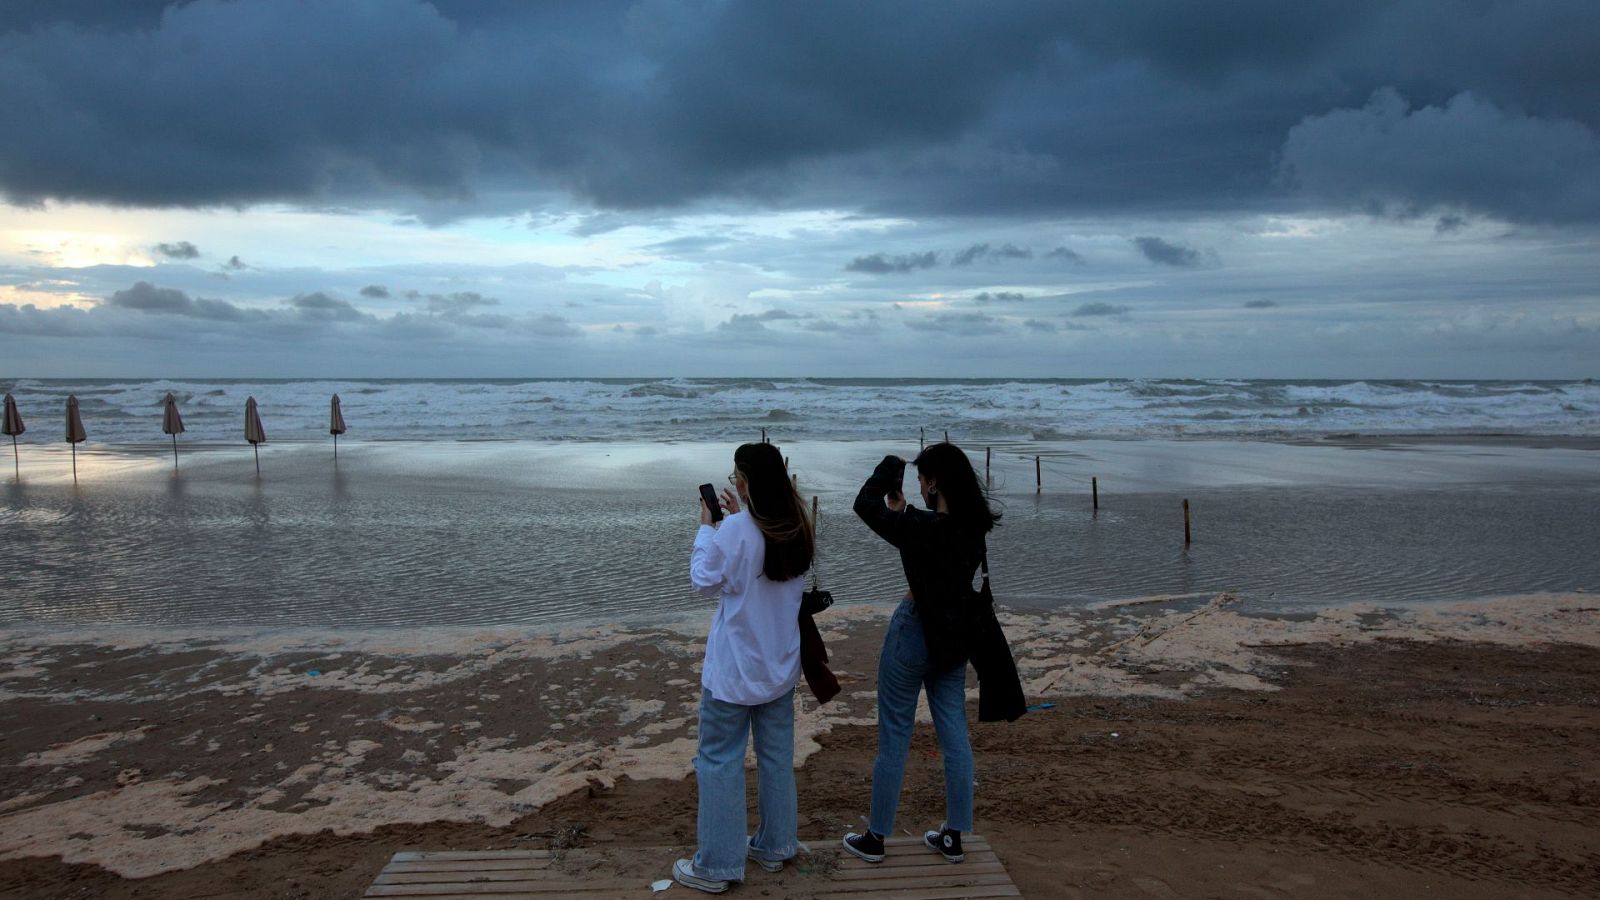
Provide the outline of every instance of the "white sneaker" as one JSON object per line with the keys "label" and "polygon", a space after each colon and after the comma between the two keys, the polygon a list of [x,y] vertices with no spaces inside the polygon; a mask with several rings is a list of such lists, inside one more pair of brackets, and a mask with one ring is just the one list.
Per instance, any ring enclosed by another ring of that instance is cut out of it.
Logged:
{"label": "white sneaker", "polygon": [[704,878],[694,874],[691,859],[679,859],[674,863],[673,872],[674,879],[681,884],[708,893],[721,893],[727,891],[730,885],[729,881]]}
{"label": "white sneaker", "polygon": [[763,858],[757,856],[754,847],[747,847],[747,858],[769,873],[776,873],[781,872],[784,866],[784,861],[780,860],[771,860]]}

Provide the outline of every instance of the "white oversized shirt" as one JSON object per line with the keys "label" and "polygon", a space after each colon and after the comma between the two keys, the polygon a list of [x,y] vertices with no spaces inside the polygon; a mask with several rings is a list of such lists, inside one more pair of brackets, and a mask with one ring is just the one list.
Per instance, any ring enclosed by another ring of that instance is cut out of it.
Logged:
{"label": "white oversized shirt", "polygon": [[774,583],[763,575],[765,544],[761,530],[747,511],[729,515],[717,529],[703,524],[697,532],[691,556],[690,575],[693,588],[704,596],[722,595],[707,638],[702,684],[716,700],[742,705],[759,705],[778,698],[795,686],[801,673],[798,617],[804,577]]}

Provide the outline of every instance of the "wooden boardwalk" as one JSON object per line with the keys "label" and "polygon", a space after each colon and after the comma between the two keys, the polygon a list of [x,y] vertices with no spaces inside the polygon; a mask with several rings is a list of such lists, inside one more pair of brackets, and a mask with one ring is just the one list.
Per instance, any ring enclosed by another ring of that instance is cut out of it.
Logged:
{"label": "wooden boardwalk", "polygon": [[[602,846],[562,851],[530,850],[397,852],[364,895],[370,898],[390,897],[471,900],[578,898],[650,898],[652,882],[670,878],[674,859],[691,856],[694,848]],[[768,873],[752,862],[746,866],[746,882],[734,885],[724,897],[815,898],[921,900],[946,900],[1021,896],[985,839],[971,834],[963,840],[966,862],[951,865],[922,845],[919,838],[903,837],[889,839],[887,860],[872,865],[844,852],[837,844],[822,846],[789,862],[781,873]],[[653,896],[661,898],[702,896],[700,892],[675,883],[671,888]]]}

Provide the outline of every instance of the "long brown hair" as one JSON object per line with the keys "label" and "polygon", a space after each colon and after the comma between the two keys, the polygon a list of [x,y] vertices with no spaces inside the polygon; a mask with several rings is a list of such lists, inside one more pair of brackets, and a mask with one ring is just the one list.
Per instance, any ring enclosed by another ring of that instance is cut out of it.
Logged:
{"label": "long brown hair", "polygon": [[814,528],[801,497],[790,479],[784,459],[777,446],[769,443],[747,443],[738,447],[735,453],[735,467],[745,480],[750,514],[762,532],[765,544],[764,575],[771,581],[785,581],[802,575],[810,568],[815,550]]}

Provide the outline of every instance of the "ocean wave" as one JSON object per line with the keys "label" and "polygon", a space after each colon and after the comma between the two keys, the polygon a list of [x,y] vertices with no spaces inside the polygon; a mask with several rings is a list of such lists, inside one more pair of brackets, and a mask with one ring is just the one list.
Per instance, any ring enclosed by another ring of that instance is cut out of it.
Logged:
{"label": "ocean wave", "polygon": [[4,388],[16,395],[26,420],[58,419],[66,393],[76,393],[92,442],[137,444],[161,440],[161,400],[169,390],[177,397],[189,429],[185,440],[235,442],[246,396],[254,396],[274,440],[326,440],[329,396],[338,392],[354,440],[524,439],[537,440],[738,440],[766,428],[772,439],[859,440],[894,434],[950,434],[955,441],[1161,436],[1277,437],[1282,435],[1483,433],[1600,436],[1600,386],[1591,381],[1532,382],[1525,380],[1462,382],[1344,380],[868,379],[575,379],[451,381],[423,380],[75,380],[17,379]]}

